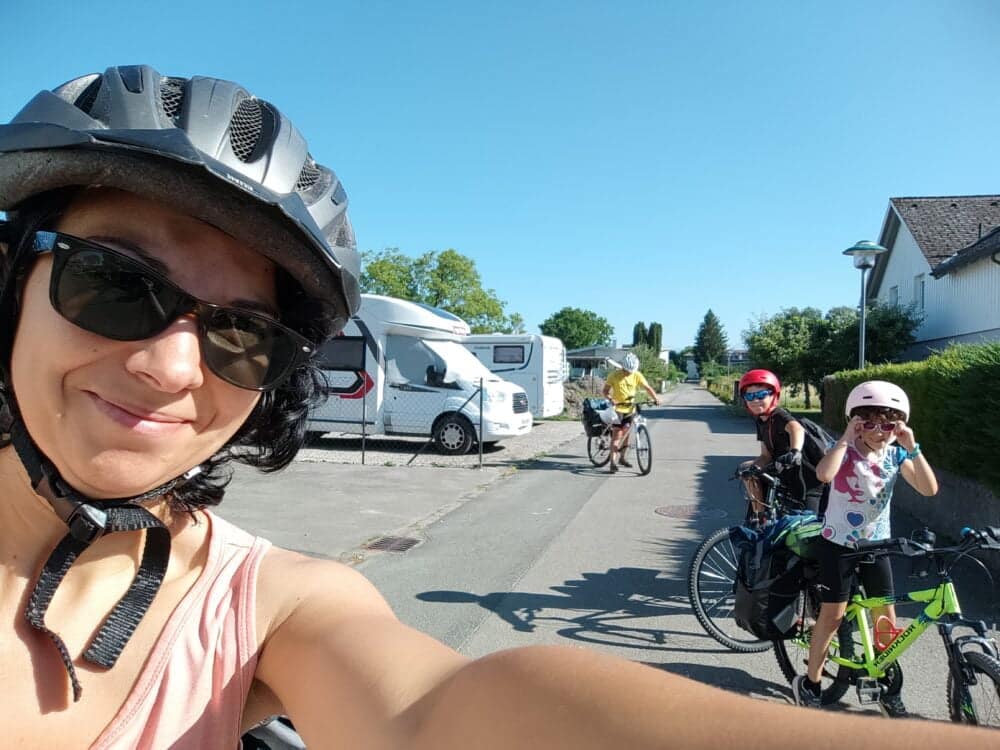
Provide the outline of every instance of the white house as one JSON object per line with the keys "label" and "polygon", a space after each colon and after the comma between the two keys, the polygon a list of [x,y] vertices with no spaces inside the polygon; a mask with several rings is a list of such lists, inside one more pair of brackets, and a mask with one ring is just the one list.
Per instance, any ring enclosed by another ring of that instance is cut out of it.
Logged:
{"label": "white house", "polygon": [[884,304],[913,305],[925,318],[916,333],[917,342],[903,354],[905,359],[919,359],[954,342],[977,343],[1000,340],[1000,264],[992,258],[1000,249],[1000,195],[925,197],[891,198],[878,242],[890,251],[879,257],[868,281],[867,298]]}

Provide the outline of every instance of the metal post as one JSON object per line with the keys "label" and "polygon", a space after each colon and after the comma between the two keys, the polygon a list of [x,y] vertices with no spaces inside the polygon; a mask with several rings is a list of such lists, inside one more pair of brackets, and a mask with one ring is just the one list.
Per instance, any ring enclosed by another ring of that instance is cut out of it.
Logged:
{"label": "metal post", "polygon": [[361,445],[361,464],[365,466],[366,454],[366,438],[367,406],[367,370],[363,370],[362,397],[362,422]]}
{"label": "metal post", "polygon": [[865,349],[866,327],[866,286],[865,282],[867,270],[867,266],[862,266],[861,271],[861,301],[859,331],[859,358],[858,369],[861,370],[865,368]]}
{"label": "metal post", "polygon": [[482,376],[479,380],[479,439],[478,441],[479,463],[478,469],[483,469],[483,413],[484,401],[483,380]]}

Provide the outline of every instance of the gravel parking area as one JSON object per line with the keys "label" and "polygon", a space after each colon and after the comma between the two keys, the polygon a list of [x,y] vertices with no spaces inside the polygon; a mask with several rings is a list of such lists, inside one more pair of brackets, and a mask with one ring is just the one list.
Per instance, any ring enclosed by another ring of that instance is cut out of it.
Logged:
{"label": "gravel parking area", "polygon": [[[527,435],[501,442],[483,453],[483,465],[494,467],[512,466],[550,452],[563,444],[572,443],[581,455],[586,455],[586,441],[581,422],[576,420],[537,421]],[[432,444],[427,446],[414,458],[427,441],[422,438],[376,436],[366,438],[365,464],[379,466],[405,466],[413,458],[411,465],[453,468],[475,468],[479,463],[478,450],[462,456],[449,456],[438,453]],[[329,434],[312,442],[300,451],[297,461],[351,464],[361,464],[361,436]]]}

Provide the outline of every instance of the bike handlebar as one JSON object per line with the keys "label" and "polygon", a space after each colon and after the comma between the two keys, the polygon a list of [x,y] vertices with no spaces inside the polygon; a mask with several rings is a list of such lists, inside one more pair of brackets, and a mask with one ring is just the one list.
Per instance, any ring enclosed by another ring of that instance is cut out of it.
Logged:
{"label": "bike handlebar", "polygon": [[931,544],[904,537],[876,541],[862,540],[856,543],[854,551],[847,553],[844,557],[876,557],[881,556],[926,557],[965,553],[975,549],[1000,550],[1000,527],[987,527],[982,530],[976,530],[966,527],[961,530],[961,539],[957,545],[942,547],[935,547]]}

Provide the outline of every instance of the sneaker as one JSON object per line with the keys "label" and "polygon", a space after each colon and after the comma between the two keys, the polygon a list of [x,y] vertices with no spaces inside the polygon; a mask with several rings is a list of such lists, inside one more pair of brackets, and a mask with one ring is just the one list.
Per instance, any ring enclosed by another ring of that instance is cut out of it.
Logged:
{"label": "sneaker", "polygon": [[622,466],[628,468],[632,468],[632,464],[625,458],[623,457],[619,459],[618,463]]}
{"label": "sneaker", "polygon": [[889,718],[905,718],[909,716],[908,712],[902,700],[899,691],[891,693],[883,692],[879,700],[879,708],[882,714]]}
{"label": "sneaker", "polygon": [[792,682],[792,686],[793,698],[796,705],[811,708],[822,708],[822,700],[818,689],[813,689],[805,685],[806,675],[797,675]]}
{"label": "sneaker", "polygon": [[609,472],[611,473],[615,473],[619,470],[615,462],[611,462],[609,466]]}

